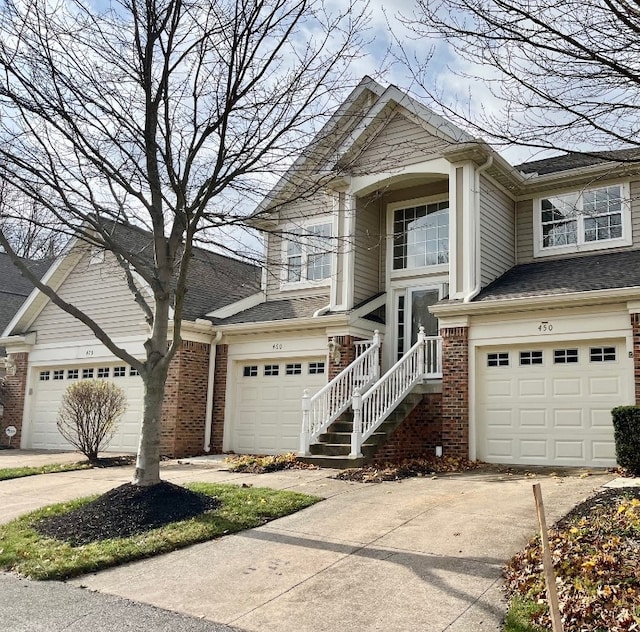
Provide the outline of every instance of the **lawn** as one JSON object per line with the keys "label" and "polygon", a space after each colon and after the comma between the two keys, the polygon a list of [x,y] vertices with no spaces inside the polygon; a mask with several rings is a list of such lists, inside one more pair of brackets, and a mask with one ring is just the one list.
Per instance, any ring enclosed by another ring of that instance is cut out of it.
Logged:
{"label": "lawn", "polygon": [[189,519],[176,522],[130,537],[101,540],[78,546],[41,535],[34,529],[34,524],[46,517],[63,514],[92,501],[95,497],[85,498],[46,507],[21,517],[5,525],[0,525],[0,570],[15,572],[32,579],[64,579],[160,554],[264,524],[269,521],[295,512],[318,502],[320,498],[298,493],[260,488],[244,488],[232,485],[196,483],[185,486],[194,491],[217,497],[221,502],[220,508]]}
{"label": "lawn", "polygon": [[92,467],[87,460],[82,462],[59,464],[51,464],[39,466],[6,468],[0,468],[0,481],[36,475],[89,469]]}
{"label": "lawn", "polygon": [[[640,488],[627,488],[620,490],[611,489],[598,494],[579,505],[549,530],[549,538],[556,575],[564,632],[630,632],[640,630]],[[542,568],[540,539],[536,537],[510,561],[505,570],[507,593],[511,600],[511,606],[505,625],[505,632],[535,632],[552,628],[548,613]]]}

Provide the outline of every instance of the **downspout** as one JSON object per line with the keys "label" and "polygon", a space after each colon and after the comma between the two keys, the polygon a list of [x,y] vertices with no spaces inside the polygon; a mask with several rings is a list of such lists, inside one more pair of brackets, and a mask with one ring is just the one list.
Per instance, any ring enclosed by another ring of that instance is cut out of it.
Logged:
{"label": "downspout", "polygon": [[331,309],[331,305],[329,304],[315,311],[312,318],[316,318],[326,313]]}
{"label": "downspout", "polygon": [[216,361],[216,347],[222,337],[222,331],[218,331],[212,339],[210,346],[210,352],[207,393],[205,425],[204,452],[210,452],[211,446],[212,422],[214,385],[214,381]]}
{"label": "downspout", "polygon": [[481,276],[480,272],[481,266],[481,253],[480,242],[481,238],[480,221],[480,174],[484,171],[492,166],[493,162],[493,155],[490,155],[486,161],[475,170],[474,185],[475,208],[477,212],[477,220],[474,224],[475,233],[473,242],[473,251],[475,284],[469,294],[464,297],[463,303],[467,303],[473,300],[479,294],[481,287]]}

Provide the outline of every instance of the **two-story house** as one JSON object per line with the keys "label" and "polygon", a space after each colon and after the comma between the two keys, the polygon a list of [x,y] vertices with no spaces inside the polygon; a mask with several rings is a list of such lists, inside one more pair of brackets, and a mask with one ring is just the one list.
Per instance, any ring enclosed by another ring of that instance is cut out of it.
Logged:
{"label": "two-story house", "polygon": [[[359,455],[385,457],[441,452],[501,463],[607,466],[616,463],[610,408],[635,402],[640,385],[640,209],[636,208],[640,179],[640,156],[630,151],[612,152],[596,157],[575,154],[512,166],[491,149],[398,90],[365,78],[327,125],[320,136],[258,210],[254,223],[265,231],[267,267],[260,296],[209,315],[220,317],[219,367],[226,366],[226,387],[216,400],[213,425],[225,451],[264,453],[290,451],[356,459]],[[313,193],[290,199],[300,180],[317,184]]]}

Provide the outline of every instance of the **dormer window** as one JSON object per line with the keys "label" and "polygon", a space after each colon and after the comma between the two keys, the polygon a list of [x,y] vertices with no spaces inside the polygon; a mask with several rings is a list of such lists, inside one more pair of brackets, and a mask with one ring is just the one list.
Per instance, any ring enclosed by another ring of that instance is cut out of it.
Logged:
{"label": "dormer window", "polygon": [[396,209],[393,214],[393,270],[399,270],[420,268],[449,263],[449,204],[448,200]]}
{"label": "dormer window", "polygon": [[331,222],[308,226],[303,229],[300,236],[291,238],[285,242],[285,258],[284,283],[290,283],[315,282],[322,281],[329,278],[331,274],[332,225]]}
{"label": "dormer window", "polygon": [[536,254],[540,255],[587,250],[592,250],[630,244],[630,222],[629,199],[627,188],[621,184],[607,186],[552,196],[539,199],[537,228],[538,234]]}

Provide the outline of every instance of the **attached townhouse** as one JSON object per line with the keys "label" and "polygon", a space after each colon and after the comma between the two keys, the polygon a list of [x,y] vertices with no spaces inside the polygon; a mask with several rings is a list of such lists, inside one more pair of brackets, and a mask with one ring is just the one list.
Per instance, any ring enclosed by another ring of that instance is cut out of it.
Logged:
{"label": "attached townhouse", "polygon": [[[181,400],[167,412],[166,454],[181,455],[205,451],[270,454],[293,451],[306,458],[336,465],[355,465],[365,459],[451,454],[497,463],[608,466],[616,463],[610,408],[638,401],[640,384],[640,154],[627,149],[590,156],[574,153],[513,167],[483,141],[473,138],[396,88],[364,78],[254,215],[253,224],[265,232],[266,264],[260,285],[247,283],[217,303],[212,288],[199,285],[220,263],[193,273],[197,305],[189,314],[185,345],[200,345],[197,358],[178,355],[179,377],[170,383],[168,401]],[[78,376],[126,370],[78,325],[65,318],[35,293],[0,338],[22,371],[26,405],[18,414],[23,447],[51,446],[51,411],[70,370]],[[47,275],[75,300],[91,302],[126,344],[141,345],[144,335],[140,314],[115,286],[116,278],[91,262],[91,253],[79,251]],[[115,449],[134,448],[137,436],[133,417],[126,438]],[[139,323],[134,336],[130,325],[120,331],[120,323]],[[196,390],[189,385],[199,380],[207,382]],[[132,384],[129,399],[138,397]]]}

